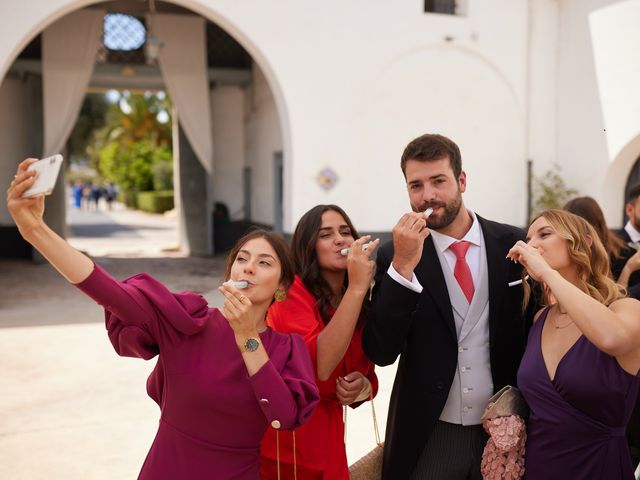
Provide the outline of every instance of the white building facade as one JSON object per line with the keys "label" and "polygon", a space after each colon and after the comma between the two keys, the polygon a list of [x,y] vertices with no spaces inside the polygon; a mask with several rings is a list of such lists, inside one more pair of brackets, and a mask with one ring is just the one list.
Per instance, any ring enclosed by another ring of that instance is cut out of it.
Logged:
{"label": "white building facade", "polygon": [[[455,14],[425,12],[433,2],[420,0],[328,0],[322,3],[305,0],[172,0],[174,4],[217,24],[247,50],[254,62],[249,83],[216,85],[210,89],[213,153],[206,183],[207,199],[206,218],[210,217],[213,201],[226,202],[231,211],[250,210],[252,221],[279,226],[289,234],[304,211],[319,203],[336,203],[345,209],[361,232],[388,232],[409,205],[399,161],[404,145],[426,131],[447,135],[459,144],[468,181],[465,204],[486,218],[524,226],[527,213],[527,162],[538,175],[558,162],[567,185],[599,200],[610,226],[621,225],[625,184],[640,154],[640,34],[640,0],[459,0]],[[39,156],[29,135],[41,127],[28,111],[34,89],[11,69],[23,49],[43,30],[76,10],[121,4],[83,0],[0,0],[0,147],[0,184],[8,185],[16,165],[24,156]],[[13,228],[4,203],[0,207],[0,228]],[[278,161],[282,166],[282,202],[278,192]],[[331,189],[321,181],[326,175],[334,176]],[[250,180],[242,176],[251,167]],[[207,252],[207,244],[195,250]]]}

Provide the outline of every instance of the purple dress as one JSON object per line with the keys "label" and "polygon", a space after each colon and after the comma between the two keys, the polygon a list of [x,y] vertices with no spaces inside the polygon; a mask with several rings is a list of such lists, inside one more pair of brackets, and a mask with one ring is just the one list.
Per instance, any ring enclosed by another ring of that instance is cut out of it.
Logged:
{"label": "purple dress", "polygon": [[585,336],[581,336],[559,362],[554,380],[550,378],[543,359],[541,347],[541,333],[549,310],[546,309],[532,327],[525,352],[518,373],[518,384],[530,408],[530,416],[527,426],[527,438],[525,458],[525,478],[531,480],[604,479],[608,480],[633,479],[631,459],[625,436],[625,429],[637,397],[640,377],[631,375],[622,369],[615,358],[597,349]]}
{"label": "purple dress", "polygon": [[119,355],[149,359],[159,354],[157,364],[147,381],[147,393],[160,405],[161,415],[157,434],[139,475],[139,479],[259,479],[259,452],[261,439],[268,426],[276,419],[284,429],[293,429],[308,420],[319,398],[313,367],[302,338],[296,335],[285,335],[269,329],[259,335],[270,359],[257,373],[249,377],[232,330],[227,321],[217,309],[210,309],[202,296],[188,292],[174,294],[147,274],[139,274],[119,283],[96,264],[91,275],[77,286],[105,308],[107,329],[110,340]]}

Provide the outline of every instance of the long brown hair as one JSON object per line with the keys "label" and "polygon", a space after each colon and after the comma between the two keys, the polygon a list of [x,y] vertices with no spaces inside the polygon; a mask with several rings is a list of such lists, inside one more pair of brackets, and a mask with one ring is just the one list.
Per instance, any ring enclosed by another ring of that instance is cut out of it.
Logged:
{"label": "long brown hair", "polygon": [[288,289],[293,282],[295,273],[294,264],[290,248],[286,241],[278,234],[264,229],[256,229],[249,232],[237,241],[233,247],[229,252],[226,259],[226,267],[224,275],[225,282],[230,278],[231,270],[238,253],[246,243],[253,239],[262,238],[266,240],[274,250],[279,261],[281,270],[280,279],[279,279],[285,290]]}
{"label": "long brown hair", "polygon": [[[316,250],[316,245],[322,224],[322,215],[328,211],[334,211],[342,216],[349,228],[354,239],[358,239],[359,235],[346,213],[338,205],[328,204],[322,204],[314,207],[305,213],[298,222],[291,242],[296,272],[302,280],[305,286],[317,300],[318,309],[325,324],[330,320],[329,310],[335,302],[336,298],[327,281],[322,277]],[[348,275],[345,274],[343,289],[348,286]]]}
{"label": "long brown hair", "polygon": [[[624,291],[609,277],[609,257],[595,229],[583,218],[567,211],[556,209],[552,209],[543,212],[532,220],[531,224],[541,217],[545,218],[554,230],[556,234],[567,241],[569,260],[577,266],[578,288],[601,303],[607,306],[616,300],[624,297]],[[531,288],[527,282],[523,281],[524,292],[523,305],[526,309],[531,293]],[[549,305],[549,292],[544,291],[545,303]]]}
{"label": "long brown hair", "polygon": [[626,248],[625,242],[616,235],[608,228],[602,211],[597,202],[592,197],[586,196],[574,198],[568,201],[562,209],[584,218],[594,228],[598,235],[611,259],[616,258],[620,258],[622,250]]}

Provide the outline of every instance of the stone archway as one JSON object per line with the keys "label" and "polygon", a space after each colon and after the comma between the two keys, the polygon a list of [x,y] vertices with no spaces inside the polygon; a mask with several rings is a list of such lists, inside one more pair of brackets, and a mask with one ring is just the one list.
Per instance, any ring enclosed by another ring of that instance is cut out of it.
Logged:
{"label": "stone archway", "polygon": [[[275,106],[275,113],[279,121],[279,133],[282,142],[273,153],[282,153],[284,168],[284,186],[283,207],[286,225],[287,219],[287,205],[289,201],[287,177],[290,173],[290,163],[291,139],[289,117],[284,94],[266,53],[262,51],[254,40],[252,32],[245,31],[234,22],[228,12],[219,12],[208,1],[173,0],[167,2],[190,10],[219,26],[244,47],[258,67],[271,93]],[[36,0],[22,11],[18,11],[19,21],[14,24],[20,28],[6,28],[3,40],[5,47],[0,47],[0,77],[3,81],[8,70],[25,46],[47,26],[77,9],[96,6],[105,2],[72,0],[56,0],[52,1]],[[0,211],[0,224],[5,220]],[[0,172],[4,168],[0,160]],[[113,4],[124,2],[107,2]]]}
{"label": "stone archway", "polygon": [[624,223],[624,206],[626,190],[632,183],[636,184],[640,177],[640,134],[638,134],[627,143],[614,158],[609,167],[606,173],[602,188],[602,207],[608,222],[610,226],[615,227]]}

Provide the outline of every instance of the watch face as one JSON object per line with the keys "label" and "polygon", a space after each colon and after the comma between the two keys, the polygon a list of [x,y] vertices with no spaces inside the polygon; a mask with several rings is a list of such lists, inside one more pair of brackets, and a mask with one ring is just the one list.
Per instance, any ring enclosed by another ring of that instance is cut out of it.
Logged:
{"label": "watch face", "polygon": [[247,351],[252,352],[256,350],[259,346],[259,341],[255,338],[248,338],[245,343],[244,346],[246,350]]}

